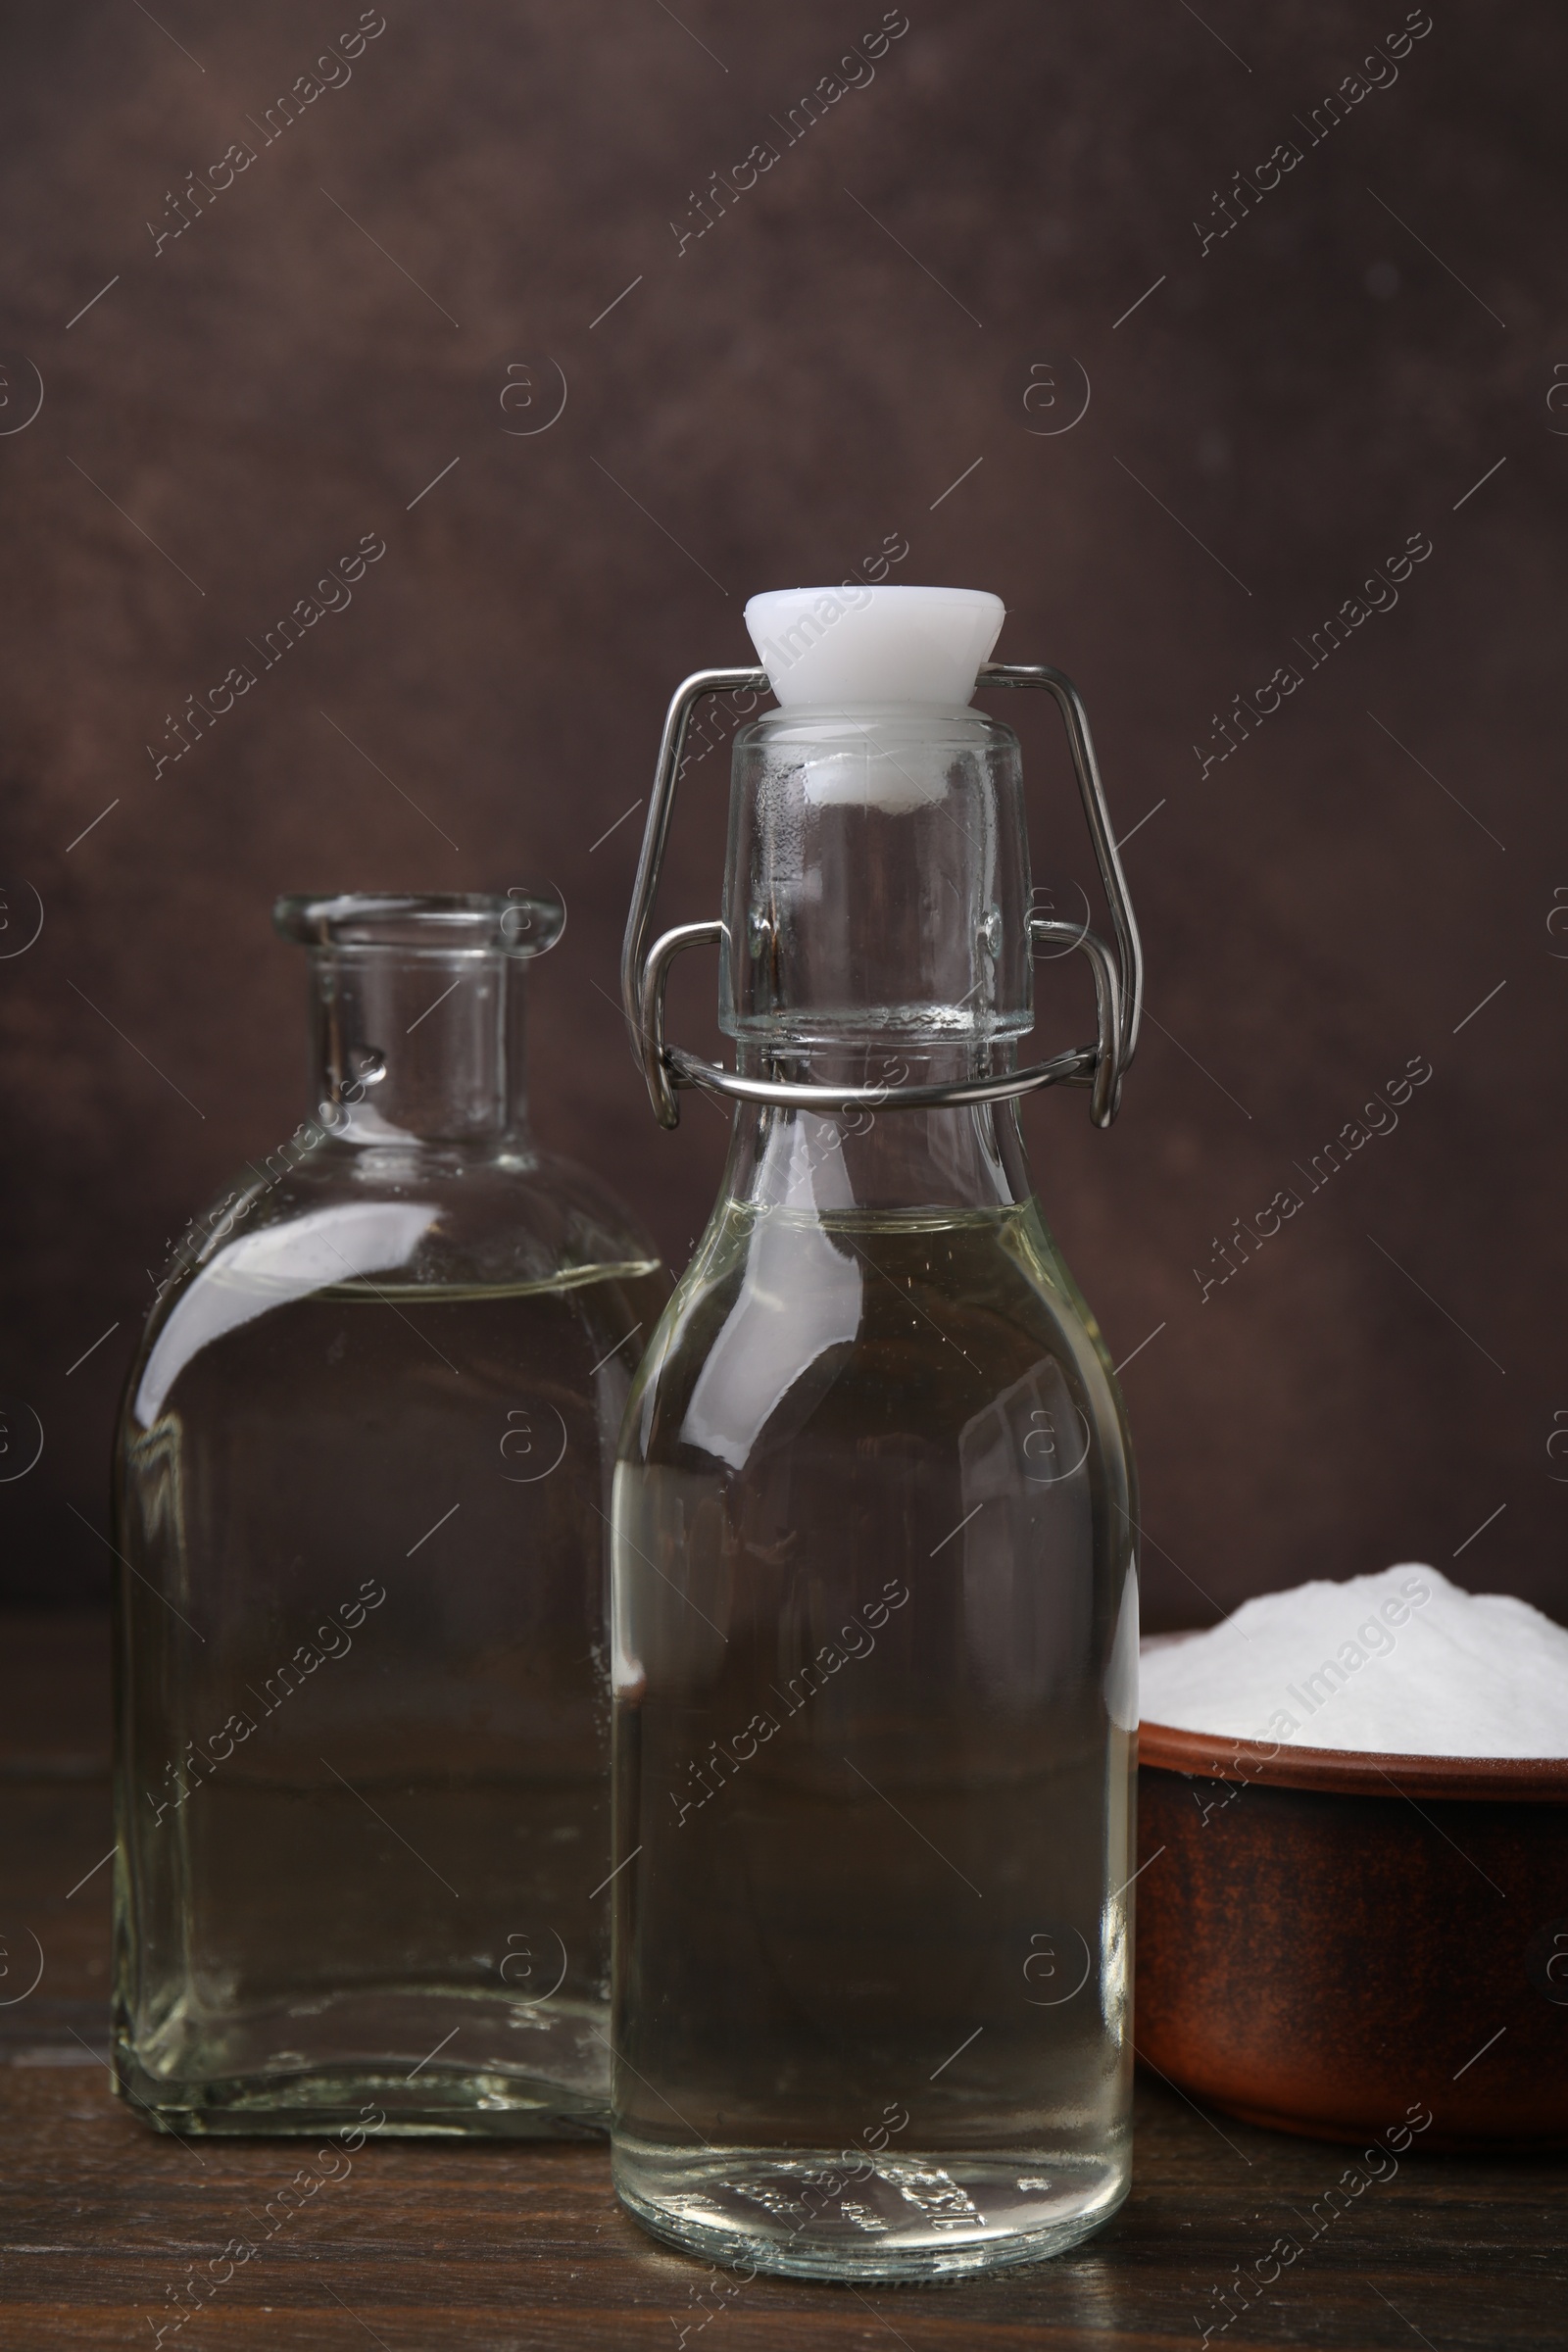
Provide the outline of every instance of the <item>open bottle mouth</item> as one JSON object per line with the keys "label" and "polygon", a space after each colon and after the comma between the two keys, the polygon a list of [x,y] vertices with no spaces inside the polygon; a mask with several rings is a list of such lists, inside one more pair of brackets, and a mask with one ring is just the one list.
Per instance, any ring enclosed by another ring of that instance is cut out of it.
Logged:
{"label": "open bottle mouth", "polygon": [[502,955],[528,958],[545,953],[558,942],[565,927],[566,909],[558,891],[546,884],[520,886],[504,895],[484,893],[361,894],[287,894],[274,902],[273,925],[283,938],[314,949],[345,953],[391,950],[406,956]]}
{"label": "open bottle mouth", "polygon": [[565,905],[552,886],[519,886],[506,893],[382,893],[290,894],[274,903],[273,925],[283,938],[308,948],[317,1100],[347,1114],[330,1128],[339,1144],[413,1149],[463,1144],[489,1151],[526,1138],[524,1014],[528,963],[555,945],[565,929]]}

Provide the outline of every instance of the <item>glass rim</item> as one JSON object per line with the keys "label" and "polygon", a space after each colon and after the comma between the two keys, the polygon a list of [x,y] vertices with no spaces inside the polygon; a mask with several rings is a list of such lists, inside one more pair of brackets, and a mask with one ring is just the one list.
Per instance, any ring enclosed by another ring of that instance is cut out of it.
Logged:
{"label": "glass rim", "polygon": [[1008,720],[975,704],[840,701],[832,704],[776,706],[744,717],[736,736],[806,734],[827,742],[864,736],[874,728],[882,736],[896,736],[901,725],[933,740],[945,733],[955,738],[976,734],[1015,734]]}
{"label": "glass rim", "polygon": [[272,921],[280,937],[318,952],[341,953],[397,951],[406,955],[447,956],[458,955],[506,956],[519,959],[541,955],[554,946],[564,931],[567,910],[560,894],[550,883],[514,887],[505,894],[472,892],[284,894],[273,903]]}

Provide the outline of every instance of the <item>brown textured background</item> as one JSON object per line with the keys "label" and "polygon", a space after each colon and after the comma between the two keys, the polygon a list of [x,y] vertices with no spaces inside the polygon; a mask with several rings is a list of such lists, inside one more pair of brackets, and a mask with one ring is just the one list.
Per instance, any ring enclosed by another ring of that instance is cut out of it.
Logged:
{"label": "brown textured background", "polygon": [[[1162,1325],[1124,1375],[1145,1478],[1149,1622],[1197,1622],[1253,1591],[1415,1557],[1568,1615],[1563,1300],[1561,1015],[1568,947],[1547,925],[1568,871],[1560,739],[1568,420],[1546,399],[1567,352],[1561,116],[1568,36],[1550,0],[1436,13],[1402,67],[1204,258],[1213,191],[1261,160],[1406,12],[1334,0],[1293,5],[908,0],[909,33],[706,235],[676,250],[710,172],[737,165],[882,11],[811,0],[787,12],[695,0],[387,10],[352,75],[266,148],[250,125],[358,11],[58,3],[5,32],[0,168],[12,422],[40,371],[42,411],[0,440],[0,753],[13,942],[42,898],[42,935],[0,966],[6,1117],[0,1389],[42,1417],[43,1459],[0,1492],[4,1590],[15,1599],[92,1602],[104,1592],[106,1459],[117,1391],[168,1240],[237,1163],[285,1136],[303,1110],[303,969],[269,927],[280,888],[494,886],[547,875],[567,897],[569,932],[535,977],[534,1092],[541,1134],[622,1184],[679,1261],[712,1198],[724,1129],[700,1102],[672,1140],[655,1130],[611,1000],[640,818],[599,839],[646,788],[666,695],[690,667],[749,660],[740,608],[753,589],[840,574],[896,533],[911,548],[895,578],[991,586],[1010,608],[1000,655],[1060,662],[1086,693],[1117,819],[1132,884],[1149,950],[1151,1027],[1116,1130],[1097,1137],[1076,1092],[1025,1112],[1045,1205],[1120,1360]],[[1194,742],[1415,530],[1434,555],[1241,753],[1200,779]],[[152,772],[168,710],[208,688],[366,531],[386,537],[385,558],[184,760]],[[1205,1304],[1194,1271],[1414,1054],[1436,1070],[1402,1114]],[[1070,913],[1094,871],[1049,708],[1011,702],[1036,780],[1036,870]],[[672,921],[717,905],[725,760],[690,769],[662,909]],[[153,250],[167,193],[248,136],[258,159],[180,237]],[[1091,381],[1088,415],[1053,437],[1022,402],[1036,362]],[[1082,981],[1042,965],[1043,1040],[1084,1028]],[[680,1035],[710,1037],[710,973],[683,981]],[[534,408],[500,405],[530,366]]]}

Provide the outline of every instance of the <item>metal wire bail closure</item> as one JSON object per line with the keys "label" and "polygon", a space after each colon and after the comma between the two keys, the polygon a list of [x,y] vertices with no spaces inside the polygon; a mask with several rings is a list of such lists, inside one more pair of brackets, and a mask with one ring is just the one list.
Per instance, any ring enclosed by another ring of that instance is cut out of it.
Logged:
{"label": "metal wire bail closure", "polygon": [[1091,1121],[1106,1128],[1117,1114],[1122,1079],[1134,1059],[1141,1017],[1144,958],[1082,700],[1070,678],[1051,665],[983,664],[977,686],[1044,688],[1061,710],[1078,787],[1111,919],[1115,951],[1096,931],[1031,915],[1030,940],[1083,951],[1096,980],[1098,1040],[1034,1065],[991,1077],[923,1086],[835,1086],[744,1077],[663,1040],[664,994],[672,961],[686,947],[723,942],[727,929],[720,919],[677,925],[647,947],[687,727],[695,705],[707,696],[770,689],[762,668],[702,670],[688,677],[673,696],[665,721],[623,947],[621,970],[622,1002],[656,1115],[665,1129],[679,1124],[678,1088],[699,1087],[735,1099],[832,1113],[860,1109],[933,1108],[1007,1100],[1058,1082],[1091,1088]]}

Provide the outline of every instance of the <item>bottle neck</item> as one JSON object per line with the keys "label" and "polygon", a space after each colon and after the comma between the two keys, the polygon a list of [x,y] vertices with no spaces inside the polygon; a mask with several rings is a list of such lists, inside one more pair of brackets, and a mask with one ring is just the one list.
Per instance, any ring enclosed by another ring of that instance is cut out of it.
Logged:
{"label": "bottle neck", "polygon": [[[738,1103],[725,1177],[728,1196],[752,1204],[824,1216],[1003,1208],[1024,1204],[1034,1192],[1014,1100],[933,1109],[875,1107],[830,1115],[776,1105]],[[787,1067],[742,1048],[739,1058],[744,1074],[870,1086],[926,1085],[995,1074],[1016,1059],[1011,1048],[913,1050],[889,1041],[851,1055],[843,1049],[791,1054]]]}
{"label": "bottle neck", "polygon": [[997,1050],[1033,1028],[1029,868],[1017,740],[1010,730],[972,709],[913,706],[851,710],[783,709],[744,728],[735,740],[719,1018],[723,1031],[758,1051],[789,1052],[792,1040],[850,1045],[884,1039]]}
{"label": "bottle neck", "polygon": [[[1028,858],[1016,736],[966,706],[902,704],[781,708],[740,731],[734,752],[719,1019],[747,1075],[887,1090],[990,1077],[1015,1066],[1017,1040],[1032,1028]],[[772,1108],[737,1116],[730,1181],[737,1192],[773,1204],[871,1212],[991,1208],[1026,1201],[1032,1191],[1015,1114],[1008,1106],[882,1109],[875,1104],[838,1117]]]}
{"label": "bottle neck", "polygon": [[478,950],[410,952],[399,947],[318,948],[311,956],[311,1016],[314,1097],[318,1115],[340,1141],[355,1147],[428,1145],[482,1148],[527,1144],[523,1007],[524,960],[520,956]]}

